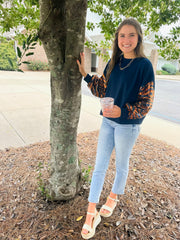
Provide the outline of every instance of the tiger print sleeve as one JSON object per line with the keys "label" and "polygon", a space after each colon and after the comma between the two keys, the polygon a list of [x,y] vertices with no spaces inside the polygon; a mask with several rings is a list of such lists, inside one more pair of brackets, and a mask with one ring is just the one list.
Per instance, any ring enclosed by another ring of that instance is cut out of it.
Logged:
{"label": "tiger print sleeve", "polygon": [[132,102],[129,102],[125,103],[122,109],[122,116],[128,119],[141,119],[145,117],[152,107],[154,98],[155,88],[155,78],[153,68],[151,63],[149,62],[151,61],[146,61],[146,63],[144,66],[142,77],[142,82],[136,97],[136,101]]}
{"label": "tiger print sleeve", "polygon": [[96,75],[90,76],[92,75],[87,74],[87,76],[83,79],[86,81],[89,88],[94,96],[101,98],[103,98],[105,95],[107,87],[107,83],[108,84],[106,80],[106,73],[108,66],[109,62],[108,62],[105,68],[102,76],[100,77]]}
{"label": "tiger print sleeve", "polygon": [[100,77],[99,77],[95,75],[91,76],[93,77],[90,76],[90,81],[88,82],[88,86],[94,96],[101,98],[105,96],[107,86],[106,83],[106,79],[104,75],[104,74]]}
{"label": "tiger print sleeve", "polygon": [[154,83],[153,81],[148,83],[144,86],[141,86],[139,91],[138,96],[137,102],[136,102],[133,104],[126,103],[125,107],[127,108],[128,114],[128,119],[139,119],[145,117],[151,108],[152,108],[154,96]]}

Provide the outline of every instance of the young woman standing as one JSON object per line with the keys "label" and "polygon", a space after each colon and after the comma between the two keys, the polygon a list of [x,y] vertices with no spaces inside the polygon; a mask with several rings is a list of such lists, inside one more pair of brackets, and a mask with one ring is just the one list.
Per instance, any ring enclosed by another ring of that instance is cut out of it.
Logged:
{"label": "young woman standing", "polygon": [[[103,111],[103,119],[99,135],[95,167],[93,173],[88,201],[89,201],[87,214],[85,223],[82,230],[81,234],[84,239],[89,239],[94,236],[96,227],[101,222],[101,216],[106,217],[111,216],[118,200],[118,195],[123,194],[125,188],[129,167],[129,158],[135,142],[139,134],[141,124],[146,115],[152,107],[154,96],[154,74],[152,64],[146,57],[143,52],[142,39],[142,30],[139,24],[135,19],[130,18],[124,20],[120,25],[116,31],[111,60],[108,63],[101,78],[95,75],[91,76],[85,72],[84,65],[84,53],[80,53],[81,62],[77,61],[80,73],[82,74],[93,94],[101,98],[106,97],[110,97],[114,98],[114,106],[112,111]],[[108,167],[111,154],[114,147],[116,154],[116,173],[113,186],[105,204],[101,208],[99,214],[96,209],[96,205],[99,201],[100,196],[103,186],[106,172]]]}

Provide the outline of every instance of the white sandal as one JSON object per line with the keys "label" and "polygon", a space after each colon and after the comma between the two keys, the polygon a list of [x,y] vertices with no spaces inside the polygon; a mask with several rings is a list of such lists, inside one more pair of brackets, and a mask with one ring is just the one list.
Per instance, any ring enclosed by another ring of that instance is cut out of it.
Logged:
{"label": "white sandal", "polygon": [[100,215],[97,211],[96,209],[95,213],[93,213],[87,212],[87,214],[94,216],[94,218],[92,222],[92,227],[86,224],[84,224],[82,229],[85,229],[89,231],[87,232],[89,233],[85,234],[81,232],[81,234],[84,239],[88,239],[92,238],[95,234],[95,232],[96,228],[101,221],[101,219]]}
{"label": "white sandal", "polygon": [[[115,203],[113,207],[112,208],[106,205],[103,205],[100,210],[100,215],[104,217],[110,217],[112,214],[117,204],[118,201],[119,203],[119,200],[117,199],[112,198],[109,196],[107,197],[115,202]],[[106,210],[110,212],[108,213],[103,213],[102,214],[101,209],[105,209]]]}

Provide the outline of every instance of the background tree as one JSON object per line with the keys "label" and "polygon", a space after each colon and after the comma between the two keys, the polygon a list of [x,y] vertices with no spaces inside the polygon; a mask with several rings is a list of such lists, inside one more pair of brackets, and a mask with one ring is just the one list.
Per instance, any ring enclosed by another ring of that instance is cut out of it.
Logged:
{"label": "background tree", "polygon": [[[87,0],[9,0],[0,0],[0,28],[2,32],[7,32],[14,28],[16,37],[22,43],[23,49],[33,49],[34,42],[39,37],[42,42],[48,58],[51,72],[51,101],[50,140],[51,145],[50,176],[46,186],[49,195],[55,200],[66,200],[72,198],[80,188],[81,182],[81,174],[78,157],[78,151],[76,143],[77,127],[79,119],[81,96],[81,77],[77,67],[76,60],[83,49],[84,43],[86,10],[87,6]],[[106,46],[110,43],[116,28],[124,17],[135,17],[146,29],[146,33],[153,31],[157,32],[161,26],[175,22],[179,19],[180,9],[180,1],[168,0],[163,1],[147,0],[89,0],[88,5],[91,11],[98,13],[101,17],[101,21],[98,25],[105,37],[105,42],[101,45]],[[168,57],[173,57],[178,59],[180,53],[178,48],[179,38],[179,27],[173,29],[172,35],[165,39],[157,37],[157,42],[161,47],[161,54],[168,53]],[[22,27],[27,30],[24,36],[21,32]],[[88,22],[88,28],[93,28],[94,24]],[[18,51],[18,55],[21,59],[22,54]],[[173,51],[169,50],[173,47]]]}

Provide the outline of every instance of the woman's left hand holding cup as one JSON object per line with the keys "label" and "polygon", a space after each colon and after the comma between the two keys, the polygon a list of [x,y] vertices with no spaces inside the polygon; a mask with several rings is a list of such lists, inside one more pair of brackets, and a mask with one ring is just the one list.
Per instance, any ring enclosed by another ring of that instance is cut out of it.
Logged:
{"label": "woman's left hand holding cup", "polygon": [[104,109],[103,114],[104,117],[113,118],[117,118],[121,116],[121,108],[116,105],[114,105],[111,111]]}

